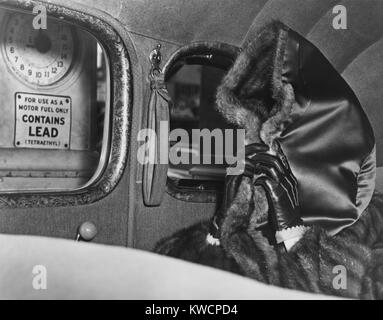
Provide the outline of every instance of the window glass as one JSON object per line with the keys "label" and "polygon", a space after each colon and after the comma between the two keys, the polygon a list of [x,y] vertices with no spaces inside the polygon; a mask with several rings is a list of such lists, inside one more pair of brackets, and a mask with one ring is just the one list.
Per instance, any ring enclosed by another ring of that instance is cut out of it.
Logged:
{"label": "window glass", "polygon": [[[183,163],[175,164],[170,161],[168,173],[168,178],[177,181],[177,185],[191,186],[195,185],[201,187],[201,182],[218,181],[222,181],[225,175],[227,164],[224,153],[225,147],[225,129],[234,129],[221,115],[215,108],[216,92],[226,72],[224,69],[208,65],[196,64],[185,64],[180,68],[171,76],[167,83],[167,87],[172,100],[172,105],[170,111],[170,130],[183,129],[188,133],[189,141],[171,141],[171,147],[176,146],[178,154],[188,154],[189,159],[189,163]],[[222,132],[222,139],[211,139],[211,145],[210,149],[204,149],[205,140],[201,139],[194,139],[195,135],[194,131],[199,132],[204,129],[208,129],[210,133],[217,129]],[[211,159],[211,164],[204,160],[204,156],[206,160]],[[193,163],[192,158],[197,159],[197,163]],[[235,144],[233,147],[235,152]]]}
{"label": "window glass", "polygon": [[35,16],[29,13],[16,12],[0,9],[0,95],[2,99],[0,106],[1,117],[0,122],[0,192],[72,190],[81,188],[96,180],[105,164],[107,150],[108,120],[109,107],[108,98],[108,69],[107,58],[101,46],[95,38],[87,32],[64,21],[47,18],[46,29],[42,23],[38,29],[33,22]]}

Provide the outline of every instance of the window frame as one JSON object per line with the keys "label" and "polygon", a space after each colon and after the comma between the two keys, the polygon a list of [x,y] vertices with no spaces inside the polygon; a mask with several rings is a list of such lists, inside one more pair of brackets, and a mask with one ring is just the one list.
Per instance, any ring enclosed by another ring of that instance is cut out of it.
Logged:
{"label": "window frame", "polygon": [[21,1],[0,0],[0,7],[5,9],[22,11],[30,13],[36,5],[45,5],[48,17],[64,20],[84,29],[94,36],[104,49],[109,63],[109,107],[109,119],[104,119],[109,122],[108,146],[100,161],[105,161],[103,168],[99,172],[99,176],[80,189],[64,191],[42,191],[20,192],[14,191],[0,194],[0,208],[17,208],[60,207],[84,205],[93,203],[105,197],[112,192],[122,177],[128,159],[130,123],[132,104],[131,65],[126,44],[129,42],[126,33],[117,21],[98,11],[75,4],[70,7],[39,1],[19,0]]}
{"label": "window frame", "polygon": [[[236,46],[219,42],[196,42],[182,47],[173,54],[166,63],[163,69],[165,77],[165,83],[174,74],[172,70],[173,70],[176,64],[185,59],[193,59],[193,57],[201,57],[209,55],[223,57],[221,58],[230,59],[233,64],[241,49]],[[167,178],[167,183],[166,192],[172,197],[178,200],[199,203],[216,203],[222,195],[223,189],[223,182],[221,187],[214,186],[208,189],[205,188],[206,184],[201,183],[199,186],[193,187],[184,187],[177,185],[176,181],[170,178]],[[215,64],[208,64],[213,66]]]}

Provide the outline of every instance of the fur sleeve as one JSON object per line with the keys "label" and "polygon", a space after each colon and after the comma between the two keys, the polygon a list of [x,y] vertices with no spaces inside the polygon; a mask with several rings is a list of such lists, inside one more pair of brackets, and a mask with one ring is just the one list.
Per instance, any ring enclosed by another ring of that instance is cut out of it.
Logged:
{"label": "fur sleeve", "polygon": [[[323,230],[319,228],[311,228],[288,253],[282,253],[277,251],[260,232],[252,228],[250,219],[246,222],[246,217],[241,215],[237,210],[229,213],[223,224],[222,243],[227,253],[234,258],[240,268],[245,275],[263,282],[288,288],[347,297],[352,298],[383,298],[382,294],[383,286],[380,280],[383,273],[383,267],[380,262],[383,262],[383,245],[381,238],[383,227],[383,196],[375,195],[373,201],[360,219],[354,225],[335,236],[330,236]],[[339,288],[335,284],[339,266],[343,267],[346,272],[345,287]]]}

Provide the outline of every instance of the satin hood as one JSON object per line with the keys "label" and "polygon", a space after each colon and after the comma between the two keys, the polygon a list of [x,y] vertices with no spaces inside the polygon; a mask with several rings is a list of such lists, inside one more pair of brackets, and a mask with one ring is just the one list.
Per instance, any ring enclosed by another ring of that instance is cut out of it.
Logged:
{"label": "satin hood", "polygon": [[249,143],[262,141],[273,148],[274,141],[278,141],[287,157],[293,172],[298,180],[302,217],[305,223],[319,225],[334,235],[356,221],[368,205],[374,192],[376,167],[375,142],[373,131],[369,121],[353,91],[322,53],[311,43],[303,37],[280,22],[274,22],[264,28],[256,38],[247,43],[224,79],[217,92],[217,108],[228,121],[246,130],[246,136]]}

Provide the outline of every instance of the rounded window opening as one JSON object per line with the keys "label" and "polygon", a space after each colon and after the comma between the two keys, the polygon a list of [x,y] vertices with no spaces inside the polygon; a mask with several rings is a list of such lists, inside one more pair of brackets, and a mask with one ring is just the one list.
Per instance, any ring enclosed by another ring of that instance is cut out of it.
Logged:
{"label": "rounded window opening", "polygon": [[[217,90],[223,78],[233,62],[233,58],[210,54],[205,55],[189,56],[178,61],[174,64],[168,73],[167,80],[167,88],[172,100],[170,108],[170,151],[168,175],[168,183],[180,188],[200,190],[214,190],[222,188],[227,166],[233,163],[236,153],[236,132],[235,127],[228,123],[216,109],[216,96]],[[182,136],[172,140],[172,135],[175,131],[180,132]],[[177,158],[181,163],[174,163],[171,158]],[[231,144],[231,149],[226,147],[227,143]],[[231,130],[232,137],[227,133]]]}

